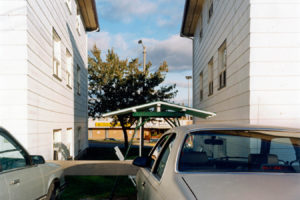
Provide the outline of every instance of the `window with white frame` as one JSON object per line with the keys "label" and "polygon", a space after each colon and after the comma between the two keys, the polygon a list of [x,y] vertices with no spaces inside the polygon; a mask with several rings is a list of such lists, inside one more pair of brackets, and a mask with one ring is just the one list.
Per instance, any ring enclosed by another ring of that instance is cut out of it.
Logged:
{"label": "window with white frame", "polygon": [[213,57],[212,57],[209,62],[208,65],[208,78],[209,92],[208,94],[209,96],[213,94],[213,75],[214,77],[213,70]]}
{"label": "window with white frame", "polygon": [[202,18],[202,13],[199,18],[200,28],[199,37],[199,41],[200,43],[203,37],[203,31]]}
{"label": "window with white frame", "polygon": [[61,160],[62,158],[61,146],[62,140],[61,129],[56,129],[58,130],[53,130],[53,160]]}
{"label": "window with white frame", "polygon": [[225,87],[226,85],[226,76],[227,60],[227,54],[226,39],[220,47],[218,51],[219,65],[219,89],[221,89]]}
{"label": "window with white frame", "polygon": [[203,70],[200,74],[199,78],[200,88],[200,95],[199,93],[200,97],[200,101],[204,100],[203,99]]}
{"label": "window with white frame", "polygon": [[74,153],[71,153],[72,149],[73,137],[73,129],[71,128],[67,128],[66,135],[66,145],[69,152],[68,158],[66,159],[71,159],[71,155]]}
{"label": "window with white frame", "polygon": [[77,87],[77,93],[80,94],[81,90],[80,89],[81,85],[80,84],[81,70],[79,66],[77,64],[77,80],[76,81],[77,85],[76,83]]}
{"label": "window with white frame", "polygon": [[73,68],[73,61],[71,53],[67,50],[69,49],[66,49],[66,76],[67,86],[71,88],[72,88],[72,76],[73,72],[72,74]]}
{"label": "window with white frame", "polygon": [[213,0],[208,0],[208,7],[209,5],[208,14],[208,23],[211,18],[213,14]]}
{"label": "window with white frame", "polygon": [[76,29],[79,35],[81,35],[82,30],[81,27],[81,22],[82,24],[81,19],[81,17],[80,12],[78,7],[77,9],[76,24]]}
{"label": "window with white frame", "polygon": [[53,75],[58,78],[61,79],[61,40],[56,31],[53,28]]}
{"label": "window with white frame", "polygon": [[65,0],[65,2],[70,13],[71,15],[72,13],[72,0]]}

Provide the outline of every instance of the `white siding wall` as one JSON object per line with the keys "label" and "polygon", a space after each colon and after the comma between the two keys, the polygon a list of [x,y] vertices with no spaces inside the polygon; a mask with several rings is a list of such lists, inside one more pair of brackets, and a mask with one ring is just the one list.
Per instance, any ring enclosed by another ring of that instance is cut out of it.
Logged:
{"label": "white siding wall", "polygon": [[[77,155],[79,149],[84,150],[87,146],[87,36],[82,25],[82,31],[80,36],[76,29],[76,9],[75,0],[73,2],[72,13],[70,13],[64,0],[39,1],[35,0],[30,0],[24,1],[18,0],[0,0],[0,112],[0,125],[7,129],[33,154],[41,154],[47,159],[52,159],[53,153],[53,130],[58,129],[62,129],[62,139],[66,140],[67,127],[73,129],[75,145],[71,153],[72,156]],[[53,27],[61,39],[62,80],[59,80],[53,76],[52,57],[53,52],[52,39],[52,33]],[[67,88],[66,72],[66,49],[69,50],[73,57],[73,89]],[[81,95],[77,94],[76,83],[76,72],[77,66],[81,66]],[[80,147],[76,146],[78,140],[77,136],[81,138]],[[81,136],[77,134],[78,127],[81,127]]]}
{"label": "white siding wall", "polygon": [[[72,9],[70,13],[64,0],[42,1],[28,0],[28,64],[29,68],[28,79],[28,105],[29,113],[28,132],[29,136],[28,139],[31,144],[29,150],[34,153],[43,152],[46,158],[52,158],[53,136],[53,129],[62,129],[62,139],[66,140],[67,129],[72,127],[74,136],[74,151],[71,155],[77,155],[79,149],[84,150],[87,146],[87,37],[83,29],[80,36],[76,29],[76,6],[75,1],[72,1]],[[61,52],[62,80],[58,80],[53,74],[52,58],[53,52],[52,36],[53,27],[61,39]],[[67,68],[66,61],[66,48],[73,55],[73,77],[72,90],[67,85],[66,72]],[[78,65],[81,69],[81,94],[77,95],[76,74]],[[81,147],[77,146],[78,137],[81,138]],[[81,135],[78,135],[77,131],[80,126]],[[62,141],[65,146],[68,141]]]}
{"label": "white siding wall", "polygon": [[[214,10],[212,18],[208,21],[208,10],[209,8],[208,1],[205,1],[202,12],[203,20],[203,38],[199,42],[200,22],[198,22],[198,26],[196,30],[193,45],[194,56],[193,61],[193,106],[200,109],[216,112],[217,116],[205,121],[199,119],[195,119],[195,123],[204,122],[214,122],[218,121],[227,122],[249,122],[249,59],[250,53],[249,49],[250,37],[250,5],[249,1],[231,0],[214,0]],[[227,46],[227,80],[226,87],[218,90],[219,86],[218,77],[218,49],[226,39]],[[214,66],[214,90],[213,95],[208,96],[208,63],[213,56]],[[203,99],[200,103],[199,96],[199,75],[203,70],[204,78],[204,88]]]}
{"label": "white siding wall", "polygon": [[250,44],[251,48],[250,61],[250,73],[251,77],[250,84],[251,95],[250,100],[251,107],[250,112],[251,123],[280,125],[293,126],[299,127],[300,117],[300,11],[300,0],[251,0],[251,11],[250,15],[251,19],[251,37]]}
{"label": "white siding wall", "polygon": [[13,135],[26,146],[28,145],[27,130],[27,112],[28,110],[26,106],[27,102],[27,76],[28,66],[26,62],[27,58],[27,38],[26,31],[27,27],[26,16],[27,12],[25,0],[0,0],[0,126],[15,134]]}

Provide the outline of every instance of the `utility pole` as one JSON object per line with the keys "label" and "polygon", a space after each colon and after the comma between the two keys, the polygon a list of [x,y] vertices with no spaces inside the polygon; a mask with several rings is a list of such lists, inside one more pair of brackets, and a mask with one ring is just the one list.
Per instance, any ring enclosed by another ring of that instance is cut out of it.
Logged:
{"label": "utility pole", "polygon": [[142,40],[140,40],[139,39],[138,44],[141,44],[143,47],[143,71],[145,74],[146,66],[146,46],[144,46]]}
{"label": "utility pole", "polygon": [[[190,91],[189,80],[192,79],[192,76],[188,76],[184,77],[188,80],[188,107],[190,107]],[[190,116],[188,116],[188,119],[190,119]]]}

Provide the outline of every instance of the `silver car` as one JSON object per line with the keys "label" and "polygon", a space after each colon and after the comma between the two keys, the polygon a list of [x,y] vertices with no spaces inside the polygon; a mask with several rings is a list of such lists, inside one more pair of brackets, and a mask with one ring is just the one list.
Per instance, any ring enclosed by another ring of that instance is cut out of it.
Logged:
{"label": "silver car", "polygon": [[150,153],[149,156],[136,158],[132,164],[141,167],[137,174],[137,181],[138,199],[151,199],[155,200],[166,199],[190,199],[233,200],[240,199],[283,200],[296,200],[300,199],[300,169],[299,165],[300,155],[300,130],[284,128],[242,125],[228,125],[212,124],[210,125],[195,125],[175,128],[170,130],[164,134]]}
{"label": "silver car", "polygon": [[50,200],[57,199],[60,190],[64,184],[63,169],[58,165],[45,162],[42,156],[30,156],[24,148],[4,129],[0,127],[0,200],[22,200],[45,199]]}

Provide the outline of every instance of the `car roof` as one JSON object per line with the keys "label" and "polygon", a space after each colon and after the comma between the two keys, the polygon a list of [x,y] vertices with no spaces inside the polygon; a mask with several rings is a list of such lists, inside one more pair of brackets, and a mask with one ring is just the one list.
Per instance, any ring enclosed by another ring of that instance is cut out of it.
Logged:
{"label": "car roof", "polygon": [[172,132],[178,132],[187,133],[196,131],[207,130],[260,130],[279,131],[296,132],[300,133],[300,129],[294,128],[283,127],[266,125],[260,125],[240,124],[230,124],[212,123],[205,123],[201,124],[197,124],[185,126],[182,126],[173,128],[166,132],[166,134]]}

